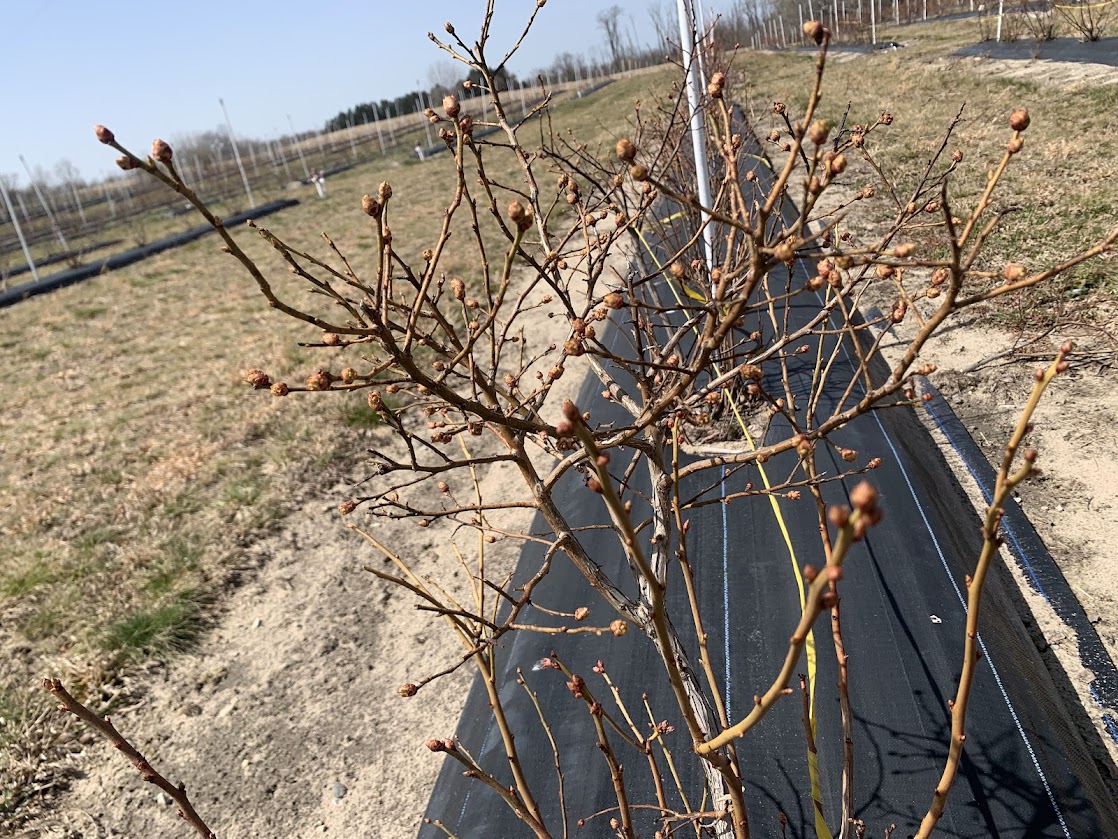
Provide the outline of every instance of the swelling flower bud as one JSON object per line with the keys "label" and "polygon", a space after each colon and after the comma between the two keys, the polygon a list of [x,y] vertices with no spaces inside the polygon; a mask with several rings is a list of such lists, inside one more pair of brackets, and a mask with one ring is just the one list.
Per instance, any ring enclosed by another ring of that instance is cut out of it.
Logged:
{"label": "swelling flower bud", "polygon": [[123,155],[117,157],[115,161],[119,168],[125,171],[128,171],[137,168],[137,163],[135,159],[129,156]]}
{"label": "swelling flower bud", "polygon": [[829,126],[825,120],[816,119],[810,124],[807,134],[808,138],[814,145],[819,146],[823,145],[826,141],[829,133]]}
{"label": "swelling flower bud", "polygon": [[154,159],[165,164],[169,164],[172,160],[173,154],[171,147],[164,141],[160,139],[155,139],[152,144],[151,153]]}
{"label": "swelling flower bud", "polygon": [[100,124],[96,124],[94,127],[94,133],[99,141],[104,144],[110,144],[115,141],[115,137],[112,131]]}
{"label": "swelling flower bud", "polygon": [[371,217],[377,218],[381,215],[382,207],[378,200],[367,194],[362,197],[361,205],[364,212]]}
{"label": "swelling flower bud", "polygon": [[726,77],[724,73],[720,72],[713,73],[708,88],[708,93],[712,98],[721,99],[723,95],[723,91],[726,81]]}
{"label": "swelling flower bud", "polygon": [[1024,131],[1030,126],[1030,116],[1027,109],[1021,108],[1013,111],[1009,119],[1009,124],[1012,130],[1017,131]]}
{"label": "swelling flower bud", "polygon": [[822,44],[824,33],[824,28],[821,22],[817,20],[809,20],[803,24],[803,31],[804,35],[812,40],[818,45]]}
{"label": "swelling flower bud", "polygon": [[264,371],[253,368],[245,372],[244,381],[249,384],[255,389],[262,389],[270,387],[271,383],[269,376]]}
{"label": "swelling flower bud", "polygon": [[445,113],[451,119],[455,119],[459,116],[461,109],[459,101],[452,93],[444,96],[442,105]]}
{"label": "swelling flower bud", "polygon": [[636,157],[637,149],[634,143],[629,138],[623,138],[617,141],[616,148],[616,153],[619,159],[626,163],[632,163]]}

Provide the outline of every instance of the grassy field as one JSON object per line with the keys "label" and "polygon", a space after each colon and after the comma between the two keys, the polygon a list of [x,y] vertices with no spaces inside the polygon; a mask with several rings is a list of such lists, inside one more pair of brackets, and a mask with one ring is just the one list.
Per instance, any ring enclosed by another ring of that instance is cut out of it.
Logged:
{"label": "grassy field", "polygon": [[[315,331],[269,309],[247,276],[211,236],[113,273],[0,311],[0,347],[8,370],[0,429],[0,655],[11,664],[0,671],[0,814],[30,791],[57,748],[59,720],[45,716],[48,705],[35,680],[50,673],[77,683],[102,708],[124,701],[143,685],[137,674],[195,645],[221,610],[224,593],[255,566],[246,548],[281,526],[285,513],[313,498],[319,504],[376,433],[376,417],[361,398],[279,400],[243,385],[243,370],[255,367],[298,382],[332,359],[296,344],[321,339]],[[283,238],[325,258],[330,254],[320,234],[327,230],[358,272],[369,269],[375,245],[359,197],[389,179],[395,190],[392,220],[397,248],[412,258],[433,242],[451,185],[452,159],[444,153],[422,164],[404,151],[329,179],[327,199],[306,195],[302,204],[261,222]],[[556,127],[610,148],[633,102],[662,76],[652,74],[619,82],[582,101],[560,96],[553,114]],[[243,228],[235,235],[267,267],[280,294],[299,303],[307,295],[255,233]],[[446,270],[468,274],[476,258],[465,248],[445,263]],[[520,182],[511,158],[489,170],[499,183]],[[339,527],[333,515],[323,512],[323,527]],[[457,241],[470,242],[464,224]]]}
{"label": "grassy field", "polygon": [[[986,173],[998,160],[1010,135],[1007,120],[1013,108],[1028,107],[1032,118],[1023,152],[1015,157],[995,197],[995,209],[1009,211],[984,256],[985,266],[997,270],[1009,260],[1036,267],[1100,239],[1118,221],[1118,139],[1107,128],[1110,114],[1118,113],[1118,84],[1057,87],[1024,78],[997,76],[982,62],[949,57],[958,47],[977,41],[977,25],[973,20],[883,29],[878,38],[906,43],[905,48],[854,57],[837,52],[827,69],[820,116],[837,125],[849,106],[848,124],[873,124],[885,110],[894,116],[894,124],[874,133],[865,146],[905,193],[920,176],[961,106],[964,115],[946,151],[961,150],[965,156],[953,184],[952,199],[955,216],[969,211],[985,184]],[[765,54],[749,52],[741,56],[734,79],[739,97],[751,101],[753,123],[763,135],[778,126],[771,104],[780,101],[802,114],[814,69],[813,56],[804,52]],[[1076,297],[1099,288],[1111,295],[1118,287],[1118,266],[1113,258],[1091,261],[1071,274],[1059,291]],[[870,165],[854,156],[843,180],[855,188],[873,183],[879,192],[870,211],[879,223],[892,218],[895,208]],[[1043,296],[1033,302],[1056,302]]]}

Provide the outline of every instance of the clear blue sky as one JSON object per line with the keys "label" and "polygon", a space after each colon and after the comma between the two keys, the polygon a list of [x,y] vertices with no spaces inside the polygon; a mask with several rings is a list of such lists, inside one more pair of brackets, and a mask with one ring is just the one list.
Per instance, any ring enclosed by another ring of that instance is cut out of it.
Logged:
{"label": "clear blue sky", "polygon": [[[123,3],[112,0],[6,0],[0,4],[0,28],[4,33],[0,62],[5,114],[0,132],[0,172],[14,174],[26,185],[18,155],[52,173],[56,163],[66,157],[90,180],[113,170],[112,153],[93,139],[92,126],[97,121],[111,128],[122,143],[142,154],[155,136],[171,139],[222,125],[219,97],[224,99],[237,134],[265,138],[288,132],[287,113],[298,130],[320,129],[328,118],[357,103],[393,97],[428,83],[428,67],[447,58],[425,36],[430,31],[445,35],[442,24],[449,19],[469,44],[478,36],[485,0],[247,0]],[[519,75],[546,65],[560,52],[591,54],[602,51],[605,40],[594,18],[609,3],[589,0],[549,0],[512,68]],[[490,53],[502,55],[534,6],[534,0],[497,0]],[[642,45],[652,41],[646,0],[618,1],[630,16]]]}

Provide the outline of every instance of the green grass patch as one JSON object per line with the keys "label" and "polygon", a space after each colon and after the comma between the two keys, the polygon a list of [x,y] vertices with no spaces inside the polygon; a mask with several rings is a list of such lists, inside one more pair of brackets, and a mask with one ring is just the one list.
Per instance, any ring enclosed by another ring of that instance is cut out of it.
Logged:
{"label": "green grass patch", "polygon": [[354,398],[343,398],[340,403],[339,413],[342,421],[348,428],[369,429],[379,426],[382,422],[378,414],[368,405],[367,401]]}
{"label": "green grass patch", "polygon": [[97,306],[77,306],[71,311],[76,320],[83,321],[92,320],[101,316],[107,311],[107,307]]}
{"label": "green grass patch", "polygon": [[198,603],[187,592],[177,597],[167,604],[137,611],[129,616],[108,626],[105,631],[101,646],[107,652],[125,659],[154,655],[163,657],[188,649],[197,638],[203,626]]}
{"label": "green grass patch", "polygon": [[36,589],[52,583],[56,580],[56,575],[48,556],[43,555],[36,558],[31,566],[0,576],[0,596],[11,598],[17,598],[24,597],[30,594]]}

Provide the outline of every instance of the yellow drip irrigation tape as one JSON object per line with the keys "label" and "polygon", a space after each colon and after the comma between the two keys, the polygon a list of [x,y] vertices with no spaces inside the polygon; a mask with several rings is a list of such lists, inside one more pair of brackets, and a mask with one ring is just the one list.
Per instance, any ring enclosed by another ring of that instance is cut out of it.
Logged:
{"label": "yellow drip irrigation tape", "polygon": [[[768,497],[776,520],[788,550],[793,573],[797,586],[802,614],[806,606],[806,595],[804,582],[790,534],[776,498],[771,493]],[[821,788],[817,754],[808,751],[808,767],[815,812],[815,826],[818,839],[833,839],[822,813]],[[816,728],[815,702],[817,666],[817,656],[813,630],[809,630],[805,645],[807,663],[809,692],[809,722],[814,740]],[[751,450],[756,450],[756,446],[732,394],[727,389],[724,394],[728,400],[740,429]],[[664,267],[642,232],[638,230],[638,236],[659,270],[663,271]],[[771,483],[763,466],[758,462],[758,469],[765,488],[771,490]],[[668,284],[679,305],[683,302],[670,278]],[[714,367],[716,375],[722,375],[717,363]],[[684,288],[685,292],[692,296],[688,289]]]}

